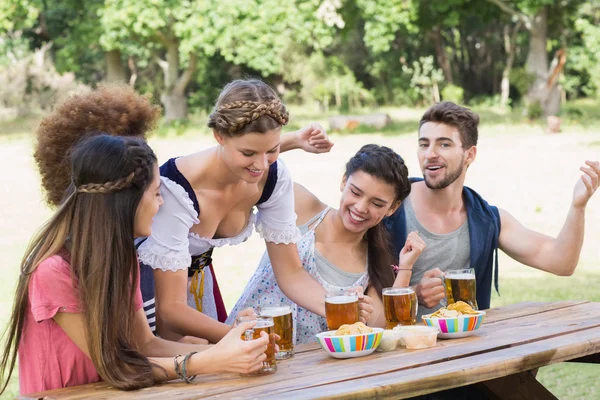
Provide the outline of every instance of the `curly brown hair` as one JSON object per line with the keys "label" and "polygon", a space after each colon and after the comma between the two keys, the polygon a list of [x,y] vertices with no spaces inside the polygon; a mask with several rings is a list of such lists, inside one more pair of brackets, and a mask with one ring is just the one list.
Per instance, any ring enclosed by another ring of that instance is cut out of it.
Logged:
{"label": "curly brown hair", "polygon": [[209,118],[208,127],[226,136],[239,136],[249,132],[264,133],[287,124],[289,120],[289,114],[276,92],[267,84],[257,79],[248,80],[234,80],[224,87]]}
{"label": "curly brown hair", "polygon": [[60,204],[71,181],[70,153],[74,146],[83,138],[103,132],[111,135],[140,137],[145,139],[148,132],[155,128],[161,112],[160,107],[152,104],[148,98],[137,93],[132,87],[122,84],[115,85],[102,85],[88,93],[71,96],[58,106],[42,120],[36,132],[37,140],[34,152],[34,158],[39,169],[47,201],[51,205],[56,206]]}

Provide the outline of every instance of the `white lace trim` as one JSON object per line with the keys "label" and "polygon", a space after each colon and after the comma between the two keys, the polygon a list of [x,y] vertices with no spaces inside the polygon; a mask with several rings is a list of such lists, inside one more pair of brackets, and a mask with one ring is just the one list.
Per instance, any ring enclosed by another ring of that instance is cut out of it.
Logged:
{"label": "white lace trim", "polygon": [[194,204],[190,197],[188,193],[182,186],[166,177],[161,176],[161,182],[165,187],[166,189],[170,191],[179,202],[195,219],[194,224],[200,223],[198,218],[198,214],[194,208]]}
{"label": "white lace trim", "polygon": [[252,211],[247,225],[241,233],[234,237],[228,238],[217,238],[217,239],[202,237],[199,235],[192,232],[188,233],[190,238],[198,242],[192,243],[199,246],[202,244],[207,244],[211,247],[222,247],[226,245],[234,246],[239,244],[247,240],[252,234],[253,228],[256,223],[257,215]]}
{"label": "white lace trim", "polygon": [[271,227],[267,225],[264,222],[260,221],[256,225],[256,230],[259,234],[265,241],[277,244],[287,244],[296,243],[300,241],[302,235],[299,229],[294,225],[289,225],[283,229],[276,229]]}
{"label": "white lace trim", "polygon": [[138,250],[138,257],[140,262],[149,266],[154,269],[160,269],[164,271],[177,271],[187,269],[191,264],[191,257],[188,251],[177,252],[154,243],[149,243],[147,242],[143,243]]}

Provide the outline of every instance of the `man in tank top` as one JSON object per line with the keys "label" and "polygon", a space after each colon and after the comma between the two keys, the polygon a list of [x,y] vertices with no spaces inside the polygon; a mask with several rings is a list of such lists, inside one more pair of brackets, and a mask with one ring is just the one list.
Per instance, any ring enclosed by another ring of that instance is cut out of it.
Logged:
{"label": "man in tank top", "polygon": [[412,178],[412,191],[402,205],[386,222],[391,233],[396,249],[401,249],[409,232],[416,230],[427,246],[413,267],[411,285],[416,285],[420,306],[420,315],[440,308],[440,302],[445,296],[442,278],[443,272],[449,269],[474,268],[476,276],[477,302],[480,309],[490,308],[492,282],[498,291],[498,249],[502,250],[512,258],[525,265],[561,276],[572,275],[576,267],[583,242],[585,207],[599,185],[600,165],[599,161],[586,161],[584,166],[579,169],[584,173],[576,184],[567,218],[559,235],[555,238],[527,229],[506,211],[490,205],[473,190],[464,186],[467,170],[476,158],[479,116],[468,109],[449,102],[441,102],[427,110],[420,121],[418,157],[424,179]]}

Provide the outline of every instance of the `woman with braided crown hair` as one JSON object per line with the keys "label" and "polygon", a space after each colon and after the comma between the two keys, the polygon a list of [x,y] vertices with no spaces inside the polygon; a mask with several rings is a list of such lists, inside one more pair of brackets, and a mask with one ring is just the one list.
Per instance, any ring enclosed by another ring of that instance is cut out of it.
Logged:
{"label": "woman with braided crown hair", "polygon": [[[324,316],[324,289],[302,268],[295,244],[300,238],[294,211],[293,184],[288,168],[278,158],[281,140],[281,129],[288,121],[288,112],[273,89],[260,80],[238,80],[230,83],[222,91],[210,116],[208,125],[212,130],[218,145],[195,154],[169,160],[161,168],[162,192],[165,203],[155,218],[152,235],[138,248],[140,261],[153,269],[155,282],[145,282],[146,273],[142,273],[142,288],[156,287],[157,330],[161,336],[168,337],[169,332],[200,337],[216,342],[230,331],[231,326],[223,323],[228,316],[217,288],[211,261],[212,248],[238,244],[246,240],[255,228],[264,239],[278,282],[286,294],[304,307]],[[369,312],[370,304],[364,304],[365,312]],[[153,301],[145,297],[145,302]]]}
{"label": "woman with braided crown hair", "polygon": [[[348,162],[340,187],[342,196],[337,210],[326,205],[305,188],[298,184],[294,187],[295,211],[298,216],[297,224],[303,236],[297,244],[303,267],[327,290],[337,290],[360,286],[367,288],[367,293],[374,301],[374,311],[367,321],[370,326],[385,326],[382,299],[382,288],[408,286],[413,265],[425,247],[423,240],[414,232],[408,235],[406,244],[400,253],[399,268],[395,277],[392,264],[398,264],[398,259],[392,255],[389,236],[382,220],[393,213],[410,192],[411,187],[408,177],[408,170],[402,158],[388,147],[370,144],[362,147]],[[232,315],[246,307],[276,307],[286,305],[291,306],[293,316],[295,343],[313,342],[316,334],[327,330],[326,319],[296,304],[282,293],[275,279],[269,256],[265,254],[233,310]]]}
{"label": "woman with braided crown hair", "polygon": [[128,390],[149,386],[155,382],[180,378],[188,382],[197,374],[221,372],[252,372],[261,367],[268,341],[267,334],[253,341],[242,341],[240,335],[253,324],[242,324],[214,346],[177,343],[158,338],[152,334],[143,311],[134,238],[151,235],[152,220],[162,203],[158,165],[154,153],[142,139],[97,135],[78,144],[72,153],[72,174],[66,196],[57,211],[33,239],[23,259],[11,319],[6,330],[6,344],[0,360],[0,395],[6,388],[18,354],[20,390],[22,395],[103,380],[119,389]]}

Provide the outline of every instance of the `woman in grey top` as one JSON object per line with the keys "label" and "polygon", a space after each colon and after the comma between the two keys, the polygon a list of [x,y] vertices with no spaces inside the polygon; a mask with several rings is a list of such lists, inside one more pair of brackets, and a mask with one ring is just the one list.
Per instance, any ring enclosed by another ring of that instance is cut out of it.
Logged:
{"label": "woman in grey top", "polygon": [[[294,192],[295,208],[302,237],[297,246],[303,267],[326,289],[337,289],[361,286],[367,289],[366,294],[374,300],[374,311],[366,322],[372,326],[384,326],[385,322],[381,300],[381,288],[392,286],[405,286],[409,283],[412,266],[424,248],[424,243],[416,233],[410,233],[405,246],[402,250],[399,273],[395,276],[392,265],[397,259],[391,253],[388,235],[382,223],[383,218],[392,214],[411,191],[407,168],[402,158],[392,150],[386,147],[371,144],[363,146],[347,164],[340,188],[342,193],[339,209],[329,207],[301,185],[295,184]],[[265,253],[258,267],[230,315],[235,316],[237,312],[247,307],[290,305],[293,310],[295,343],[313,342],[315,333],[327,330],[325,319],[295,304],[281,292],[274,277],[269,258]]]}

